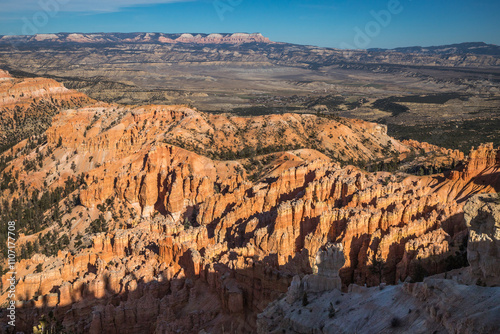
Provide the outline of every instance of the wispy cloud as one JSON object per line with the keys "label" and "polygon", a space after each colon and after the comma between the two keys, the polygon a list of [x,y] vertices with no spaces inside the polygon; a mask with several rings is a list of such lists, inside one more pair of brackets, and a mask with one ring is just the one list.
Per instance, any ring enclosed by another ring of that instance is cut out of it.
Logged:
{"label": "wispy cloud", "polygon": [[24,0],[20,1],[4,0],[0,0],[0,13],[9,13],[29,11],[37,11],[41,10],[63,12],[115,12],[127,7],[146,5],[186,2],[196,0]]}

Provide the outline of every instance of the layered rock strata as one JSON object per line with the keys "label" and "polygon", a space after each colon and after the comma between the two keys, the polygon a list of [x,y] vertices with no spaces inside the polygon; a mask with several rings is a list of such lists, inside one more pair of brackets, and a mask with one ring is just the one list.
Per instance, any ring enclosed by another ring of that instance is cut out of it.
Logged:
{"label": "layered rock strata", "polygon": [[496,301],[500,296],[498,265],[500,258],[498,251],[498,232],[500,199],[496,194],[475,196],[468,201],[464,209],[469,235],[467,253],[470,266],[427,278],[421,283],[407,283],[391,286],[382,284],[378,287],[367,288],[356,285],[349,286],[348,294],[333,288],[322,291],[305,290],[298,277],[294,278],[285,298],[273,302],[258,316],[257,333],[386,333],[393,332],[430,333],[498,333],[500,326],[497,320],[500,315],[500,307]]}
{"label": "layered rock strata", "polygon": [[12,77],[8,72],[0,70],[0,145],[13,145],[18,141],[31,135],[43,133],[49,126],[52,118],[57,112],[65,109],[78,107],[96,102],[82,93],[67,89],[60,83],[51,79],[41,78],[29,78],[17,79]]}
{"label": "layered rock strata", "polygon": [[[29,331],[52,311],[54,323],[74,332],[115,332],[125,333],[222,331],[255,332],[256,315],[293,285],[311,292],[340,288],[346,290],[351,283],[373,285],[415,279],[422,268],[430,274],[446,271],[447,258],[455,255],[467,233],[463,210],[464,202],[472,195],[500,188],[500,151],[487,144],[472,151],[462,165],[451,173],[420,177],[405,174],[369,173],[352,166],[342,167],[325,154],[303,146],[312,145],[341,160],[356,157],[367,159],[382,157],[387,147],[396,155],[409,153],[410,147],[387,136],[383,126],[360,121],[323,119],[315,116],[286,114],[248,118],[205,114],[183,106],[151,106],[132,108],[101,103],[89,107],[64,111],[55,116],[52,125],[46,132],[47,142],[33,148],[23,142],[12,148],[13,160],[5,167],[28,192],[44,187],[52,190],[68,178],[78,178],[82,183],[72,195],[77,200],[73,207],[61,201],[62,221],[69,221],[70,230],[52,225],[40,233],[70,233],[70,248],[54,257],[35,256],[18,263],[20,330]],[[95,234],[87,232],[94,220],[106,221],[109,231]],[[42,157],[37,171],[24,170],[23,161]],[[1,196],[11,199],[21,195],[7,188]],[[75,246],[78,232],[86,235],[82,246]],[[24,236],[18,241],[20,245],[35,237]],[[487,267],[490,263],[479,258],[478,262]],[[259,166],[258,173],[252,173],[252,166]],[[3,292],[0,302],[7,300]]]}

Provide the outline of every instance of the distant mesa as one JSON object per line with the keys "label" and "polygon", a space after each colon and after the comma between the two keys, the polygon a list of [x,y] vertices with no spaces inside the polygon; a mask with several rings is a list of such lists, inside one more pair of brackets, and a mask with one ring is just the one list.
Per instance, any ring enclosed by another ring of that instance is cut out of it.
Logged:
{"label": "distant mesa", "polygon": [[500,56],[500,46],[492,44],[487,44],[483,42],[465,42],[467,43],[462,43],[446,45],[425,47],[418,46],[408,47],[401,47],[393,49],[377,49],[379,48],[370,49],[367,51],[383,52],[388,51],[411,54],[424,54],[428,55],[445,54],[470,54],[487,55]]}
{"label": "distant mesa", "polygon": [[43,34],[16,36],[0,36],[0,43],[6,43],[48,42],[65,43],[69,42],[76,43],[152,43],[173,44],[180,43],[203,44],[232,44],[255,43],[273,43],[270,39],[259,33],[244,33],[222,34],[218,33],[208,34],[193,34],[189,33],[177,34],[151,33],[99,33],[95,34],[75,33],[59,33],[55,34]]}
{"label": "distant mesa", "polygon": [[39,41],[50,40],[54,40],[58,39],[58,36],[55,34],[38,34],[36,35],[35,36],[35,40]]}

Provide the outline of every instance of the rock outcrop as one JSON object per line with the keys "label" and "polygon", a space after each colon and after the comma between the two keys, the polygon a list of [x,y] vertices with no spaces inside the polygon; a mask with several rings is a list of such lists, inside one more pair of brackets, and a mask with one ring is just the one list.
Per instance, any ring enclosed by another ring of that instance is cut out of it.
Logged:
{"label": "rock outcrop", "polygon": [[202,44],[231,44],[254,43],[272,43],[268,38],[259,33],[244,33],[222,34],[215,33],[213,34],[191,34],[187,33],[181,34],[145,33],[126,34],[116,33],[95,33],[91,34],[67,33],[60,33],[56,34],[38,34],[31,36],[1,36],[0,43],[63,43],[67,42],[74,43],[92,44],[109,43],[163,43],[172,44],[179,43]]}
{"label": "rock outcrop", "polygon": [[496,301],[500,296],[500,287],[489,288],[461,285],[452,280],[428,278],[422,283],[407,283],[391,286],[374,287],[370,288],[355,286],[347,293],[342,293],[338,290],[333,290],[320,294],[308,294],[308,303],[299,300],[291,304],[282,299],[271,303],[265,311],[258,316],[257,334],[292,333],[391,333],[395,332],[410,333],[498,333],[500,326],[497,321],[500,314],[500,307]]}
{"label": "rock outcrop", "polygon": [[[351,50],[337,49],[272,42],[266,37],[259,33],[216,33],[212,34],[192,33],[177,34],[155,33],[143,33],[72,33],[40,34],[20,36],[0,36],[0,45],[34,45],[38,46],[57,45],[68,43],[75,45],[125,45],[164,44],[168,45],[177,44],[209,45],[214,44],[234,44],[261,43],[265,46],[276,46],[276,49],[267,50],[263,53],[255,53],[251,59],[262,61],[263,56],[276,63],[284,62],[285,58],[288,65],[299,66],[317,64],[323,64],[327,66],[334,64],[349,68],[367,64],[391,64],[421,66],[470,67],[477,67],[500,66],[500,60],[495,50],[491,55],[486,53],[472,53],[480,48],[471,47],[466,53],[458,54],[452,52],[453,47],[446,48],[449,52],[414,52],[410,55],[403,50]],[[349,60],[348,64],[344,64],[347,58]]]}
{"label": "rock outcrop", "polygon": [[500,198],[497,194],[477,196],[468,201],[464,209],[466,223],[469,230],[469,237],[467,247],[467,257],[472,275],[478,278],[482,284],[490,286],[496,286],[500,285]]}
{"label": "rock outcrop", "polygon": [[55,114],[61,110],[78,107],[96,102],[82,93],[67,89],[60,83],[52,79],[40,78],[31,78],[17,79],[12,77],[8,72],[0,70],[0,145],[12,146],[19,141],[31,135],[43,133],[49,127],[51,119]]}
{"label": "rock outcrop", "polygon": [[[410,147],[389,137],[381,126],[369,122],[292,114],[246,117],[206,114],[184,106],[156,106],[133,107],[96,103],[88,107],[65,110],[57,114],[40,142],[23,141],[4,154],[10,156],[4,171],[12,180],[2,191],[1,198],[4,210],[19,202],[29,204],[55,201],[42,215],[58,222],[39,226],[37,232],[26,224],[18,241],[19,248],[48,238],[66,246],[65,250],[50,256],[34,256],[18,262],[20,331],[29,331],[50,313],[53,324],[71,330],[93,333],[186,332],[210,331],[255,332],[256,316],[291,287],[286,298],[290,307],[300,302],[300,295],[338,289],[345,291],[353,284],[370,286],[416,279],[422,271],[431,274],[443,272],[460,261],[456,258],[467,232],[463,209],[466,200],[475,194],[500,188],[498,149],[486,144],[472,151],[460,167],[450,173],[419,177],[402,173],[371,173],[338,163],[355,159],[383,159],[388,149],[395,156],[408,154]],[[495,226],[489,217],[484,225],[472,218],[468,223],[475,232],[471,247]],[[486,271],[494,265],[490,257],[473,256],[473,251],[481,252],[484,247],[478,244],[471,252],[471,264]],[[437,330],[450,324],[443,320],[437,325],[424,315],[420,320]],[[435,293],[436,304],[461,297]],[[386,290],[391,299],[405,291],[399,286]],[[494,207],[476,209],[496,217]],[[408,303],[415,309],[421,303],[411,296]],[[433,290],[418,284],[411,289]],[[5,290],[0,297],[0,304],[7,299]],[[463,326],[476,329],[476,321]]]}
{"label": "rock outcrop", "polygon": [[[497,194],[476,196],[468,201],[464,209],[469,235],[467,253],[470,266],[425,279],[422,283],[407,283],[390,286],[382,284],[378,287],[369,288],[351,284],[347,293],[342,293],[337,289],[332,288],[324,291],[305,291],[298,276],[294,277],[285,298],[273,302],[258,316],[257,327],[259,333],[385,333],[396,331],[416,333],[480,333],[497,333],[500,329],[500,325],[497,320],[500,315],[500,306],[494,301],[500,297],[499,276],[498,228],[500,204]],[[469,279],[469,285],[462,284]]]}
{"label": "rock outcrop", "polygon": [[295,275],[286,294],[285,298],[288,304],[292,304],[300,299],[302,300],[307,299],[307,293],[317,293],[325,291],[330,291],[335,289],[340,291],[342,287],[339,271],[345,263],[342,244],[327,244],[322,249],[318,250],[313,268],[313,274],[306,275],[301,279],[299,275]]}

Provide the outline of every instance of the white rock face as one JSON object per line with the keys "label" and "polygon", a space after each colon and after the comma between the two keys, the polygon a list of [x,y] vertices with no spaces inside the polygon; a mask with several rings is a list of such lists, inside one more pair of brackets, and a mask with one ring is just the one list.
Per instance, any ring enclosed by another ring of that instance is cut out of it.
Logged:
{"label": "white rock face", "polygon": [[257,334],[299,333],[331,334],[346,333],[370,334],[381,333],[410,333],[414,334],[441,333],[458,333],[471,334],[475,333],[494,334],[500,333],[500,303],[500,287],[485,287],[461,285],[451,279],[433,279],[429,278],[422,283],[408,283],[381,288],[377,287],[368,288],[357,286],[348,293],[343,293],[336,289],[320,293],[308,293],[308,302],[305,306],[301,298],[290,304],[286,298],[272,303],[257,317]]}
{"label": "white rock face", "polygon": [[325,248],[318,251],[316,257],[316,263],[313,269],[314,275],[308,275],[303,278],[304,290],[312,292],[318,292],[335,289],[341,289],[341,280],[338,274],[339,271],[343,266],[345,262],[342,244],[328,244]]}
{"label": "white rock face", "polygon": [[179,38],[186,39],[194,39],[194,36],[191,34],[186,33],[182,34]]}
{"label": "white rock face", "polygon": [[300,277],[297,275],[293,277],[291,284],[287,292],[286,296],[286,300],[289,304],[293,304],[295,301],[299,299],[301,295],[303,290]]}
{"label": "white rock face", "polygon": [[35,40],[39,41],[50,40],[57,40],[58,38],[58,36],[54,34],[38,34],[36,35],[35,36]]}
{"label": "white rock face", "polygon": [[323,249],[318,250],[313,269],[314,274],[305,276],[301,279],[298,275],[294,276],[290,286],[286,294],[285,299],[288,304],[293,304],[298,300],[302,300],[304,293],[316,293],[325,291],[338,290],[340,291],[341,287],[341,280],[338,274],[339,271],[345,263],[342,244],[330,244],[332,243],[326,245]]}
{"label": "white rock face", "polygon": [[[357,333],[361,334],[386,333],[459,333],[471,334],[475,333],[494,334],[500,333],[500,221],[500,201],[497,194],[476,196],[468,201],[464,208],[466,223],[469,228],[468,257],[470,267],[460,268],[447,273],[426,278],[423,283],[406,283],[397,285],[368,288],[351,284],[348,293],[343,293],[337,288],[329,285],[335,274],[335,269],[339,270],[341,249],[332,246],[318,252],[315,267],[316,274],[306,276],[301,280],[297,275],[293,280],[286,297],[270,304],[258,317],[257,330],[258,334],[299,333]],[[490,287],[477,286],[481,283]],[[302,297],[307,293],[307,299]]]}
{"label": "white rock face", "polygon": [[467,225],[469,229],[469,237],[467,249],[467,256],[472,274],[479,276],[481,282],[487,285],[500,285],[500,198],[495,194],[477,196],[468,201],[464,208],[464,214]]}

